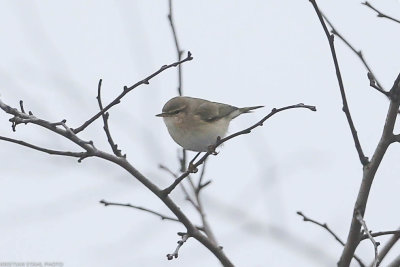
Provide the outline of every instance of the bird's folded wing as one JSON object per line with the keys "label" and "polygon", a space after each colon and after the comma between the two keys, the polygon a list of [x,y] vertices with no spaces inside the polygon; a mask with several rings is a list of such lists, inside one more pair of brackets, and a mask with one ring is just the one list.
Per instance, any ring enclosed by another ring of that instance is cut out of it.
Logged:
{"label": "bird's folded wing", "polygon": [[195,114],[199,116],[202,120],[209,122],[215,121],[227,116],[236,110],[238,110],[238,108],[233,106],[211,102],[207,102],[200,105],[199,105],[195,112]]}

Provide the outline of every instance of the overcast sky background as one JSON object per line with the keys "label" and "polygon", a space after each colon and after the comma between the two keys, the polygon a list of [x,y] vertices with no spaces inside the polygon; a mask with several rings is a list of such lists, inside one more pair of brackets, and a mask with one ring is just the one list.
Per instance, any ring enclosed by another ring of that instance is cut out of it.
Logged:
{"label": "overcast sky background", "polygon": [[[354,204],[361,178],[362,170],[344,114],[328,43],[310,1],[226,1],[174,1],[175,22],[181,47],[192,52],[195,60],[183,64],[184,94],[239,106],[266,105],[264,109],[236,118],[229,127],[231,133],[249,126],[267,114],[271,109],[301,102],[317,106],[318,112],[298,109],[282,112],[248,135],[231,140],[222,147],[218,156],[209,159],[205,176],[214,182],[202,192],[208,219],[228,257],[238,266],[335,266],[342,248],[327,232],[312,224],[303,222],[296,213],[299,209],[312,218],[327,223],[342,239],[346,239]],[[0,260],[8,262],[45,261],[63,262],[65,266],[220,266],[216,258],[196,241],[191,239],[182,247],[178,259],[167,261],[165,255],[174,251],[182,226],[133,209],[100,206],[100,199],[143,206],[168,214],[166,207],[143,186],[118,167],[97,159],[86,159],[80,164],[74,159],[48,155],[9,143],[0,142]],[[98,111],[96,99],[98,79],[103,78],[103,103],[107,103],[120,93],[124,85],[129,86],[177,58],[167,17],[168,1],[4,1],[0,3],[0,94],[4,102],[17,108],[19,99],[24,100],[26,110],[30,110],[37,116],[54,122],[65,119],[71,128],[77,127]],[[179,167],[177,159],[178,146],[171,139],[161,119],[155,117],[166,101],[177,94],[177,69],[170,69],[133,91],[110,111],[110,126],[114,139],[133,165],[155,183],[163,187],[171,183],[171,177],[156,166],[161,163],[176,171]],[[380,82],[389,90],[400,69],[400,25],[380,18],[358,1],[318,1],[321,8],[340,32],[357,48],[362,50]],[[387,99],[370,87],[365,70],[360,61],[338,38],[336,48],[350,107],[365,154],[371,156],[379,140],[388,106]],[[399,145],[395,144],[388,150],[372,188],[365,219],[370,229],[376,231],[398,229],[400,220],[398,189],[400,185]],[[0,135],[21,139],[49,148],[79,151],[77,147],[50,132],[32,125],[19,125],[15,134],[10,130],[9,116],[0,111]],[[97,147],[110,151],[100,119],[80,134],[81,138],[94,141]],[[400,19],[400,2],[392,0],[370,2],[384,12]],[[177,189],[172,196],[194,221],[200,221],[197,215]],[[368,263],[373,257],[373,248],[369,241],[363,241],[356,253]],[[397,244],[386,262],[399,254],[400,248]]]}

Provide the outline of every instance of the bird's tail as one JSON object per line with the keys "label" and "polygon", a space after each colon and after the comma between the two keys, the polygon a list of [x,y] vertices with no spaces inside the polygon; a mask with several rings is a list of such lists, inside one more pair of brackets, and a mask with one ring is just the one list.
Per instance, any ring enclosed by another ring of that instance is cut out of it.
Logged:
{"label": "bird's tail", "polygon": [[252,106],[254,107],[249,107],[239,108],[239,110],[241,114],[244,113],[249,113],[253,111],[251,110],[253,110],[264,107],[265,106]]}
{"label": "bird's tail", "polygon": [[240,115],[244,113],[249,113],[253,111],[251,110],[257,109],[265,106],[254,106],[252,107],[247,107],[239,108],[230,114],[231,119],[233,119]]}

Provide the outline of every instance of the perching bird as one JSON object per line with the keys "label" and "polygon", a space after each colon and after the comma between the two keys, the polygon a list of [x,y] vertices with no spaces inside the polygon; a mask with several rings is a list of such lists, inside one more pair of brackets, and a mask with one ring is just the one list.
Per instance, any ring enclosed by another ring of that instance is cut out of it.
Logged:
{"label": "perching bird", "polygon": [[208,151],[209,146],[215,144],[218,137],[223,138],[227,132],[230,121],[240,115],[262,107],[264,106],[259,106],[239,108],[230,105],[208,101],[203,99],[188,97],[179,97],[171,98],[164,106],[161,114],[155,115],[163,118],[170,135],[175,142],[187,150],[202,152]]}

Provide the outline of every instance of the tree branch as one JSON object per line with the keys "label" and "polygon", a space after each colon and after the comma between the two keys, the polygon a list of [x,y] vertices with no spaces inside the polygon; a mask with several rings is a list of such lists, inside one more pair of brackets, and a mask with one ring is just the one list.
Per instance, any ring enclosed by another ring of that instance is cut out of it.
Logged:
{"label": "tree branch", "polygon": [[386,267],[399,267],[400,265],[400,255],[399,255]]}
{"label": "tree branch", "polygon": [[172,254],[167,254],[167,259],[170,260],[175,259],[173,258],[178,258],[178,253],[180,249],[183,245],[188,239],[190,237],[189,234],[185,233],[179,233],[177,234],[181,236],[181,240],[178,241],[178,245],[175,250]]}
{"label": "tree branch", "polygon": [[[323,228],[329,232],[343,247],[345,244],[338,236],[338,235],[333,232],[328,226],[326,223],[321,223],[306,216],[300,211],[298,211],[297,214],[303,218],[303,221],[308,222],[310,222],[319,226]],[[366,266],[358,256],[354,255],[353,254],[353,258],[358,262],[361,267],[365,267]]]}
{"label": "tree branch", "polygon": [[209,151],[204,154],[196,163],[190,164],[189,168],[168,187],[162,190],[162,194],[167,195],[171,193],[177,185],[191,173],[197,172],[197,167],[201,165],[208,157],[208,156],[212,154],[216,155],[215,149],[222,144],[227,141],[233,138],[241,135],[248,134],[255,128],[259,126],[263,126],[264,122],[275,114],[288,109],[299,108],[304,108],[308,109],[312,111],[316,111],[316,106],[305,105],[301,103],[300,104],[288,106],[281,108],[276,109],[275,107],[270,113],[258,122],[250,127],[243,130],[230,135],[224,138],[218,138],[215,144],[209,147]]}
{"label": "tree branch", "polygon": [[[370,234],[366,234],[362,235],[360,238],[360,240],[364,240],[369,238],[369,235],[371,235],[373,237],[377,237],[385,235],[398,235],[400,234],[400,230],[393,230],[391,231],[386,231],[374,232],[370,232]],[[381,262],[380,260],[379,262]]]}
{"label": "tree branch", "polygon": [[[108,123],[109,114],[107,111],[106,113],[102,113],[103,124],[104,124],[103,128],[106,134],[107,138],[108,141],[112,150],[116,156],[121,157],[122,157],[121,150],[118,149],[118,145],[114,143],[113,139],[111,135]],[[101,97],[101,93],[102,79],[100,79],[98,85],[98,92],[97,99],[100,110],[101,111],[103,111],[103,107]],[[126,155],[123,156],[126,157]]]}
{"label": "tree branch", "polygon": [[380,243],[375,241],[369,230],[363,217],[359,211],[357,211],[356,214],[356,218],[362,226],[363,228],[363,230],[366,234],[368,238],[372,243],[374,247],[375,258],[372,266],[375,267],[376,267],[379,265],[378,252],[378,247],[380,244]]}
{"label": "tree branch", "polygon": [[71,157],[81,158],[89,156],[90,155],[86,152],[77,152],[61,151],[48,149],[37,146],[34,145],[23,141],[10,138],[6,137],[0,136],[0,140],[1,140],[14,143],[39,151],[49,154],[54,155],[59,155]]}
{"label": "tree branch", "polygon": [[[389,240],[383,247],[380,251],[378,255],[379,262],[383,262],[382,261],[385,257],[389,251],[390,251],[400,238],[400,234],[394,234]],[[393,267],[395,267],[394,265]],[[400,228],[399,229],[400,231]]]}
{"label": "tree branch", "polygon": [[[183,53],[184,51],[180,48],[174,23],[173,12],[172,4],[172,0],[168,0],[169,4],[169,12],[168,16],[167,16],[170,23],[171,28],[173,35],[175,45],[177,54],[177,58],[179,62],[180,61]],[[180,64],[178,67],[178,93],[181,97],[182,95],[182,82],[183,84],[182,77],[182,67]]]}
{"label": "tree branch", "polygon": [[[200,209],[199,208],[197,204],[194,201],[187,190],[184,184],[182,183],[180,183],[180,186],[184,195],[185,195],[185,199],[191,203],[196,210]],[[177,179],[178,177],[178,175],[176,174],[167,167],[161,164],[160,163],[159,168],[165,171],[171,175],[174,179]]]}
{"label": "tree branch", "polygon": [[339,267],[346,267],[350,265],[350,261],[360,241],[360,234],[361,224],[357,218],[359,212],[362,218],[364,215],[372,183],[378,168],[388,147],[393,141],[393,131],[397,116],[400,104],[400,73],[395,81],[390,93],[390,105],[388,110],[382,135],[369,164],[363,168],[363,176],[356,202],[354,206],[353,216],[346,244],[342,253],[339,263],[338,262]]}
{"label": "tree branch", "polygon": [[198,210],[202,221],[202,226],[206,235],[207,235],[212,242],[216,245],[218,245],[218,243],[214,233],[213,232],[211,227],[207,220],[203,205],[201,200],[200,195],[201,190],[205,187],[202,183],[203,178],[205,173],[206,161],[206,159],[204,163],[202,166],[202,171],[200,175],[199,180],[197,187],[195,186],[193,182],[190,183],[194,192],[196,199],[197,204],[199,208]]}
{"label": "tree branch", "polygon": [[396,19],[381,12],[374,7],[367,1],[362,3],[360,3],[368,7],[377,13],[377,17],[385,18],[391,20],[395,22],[400,23],[400,20]]}
{"label": "tree branch", "polygon": [[343,105],[342,109],[346,116],[348,123],[350,127],[353,138],[355,145],[361,164],[364,166],[368,164],[368,158],[364,154],[359,140],[358,135],[353,122],[348,105],[345,91],[342,79],[338,62],[334,45],[334,35],[330,34],[325,23],[321,12],[319,9],[317,4],[315,0],[309,0],[312,4],[317,14],[325,33],[328,40],[331,52],[335,67],[336,74],[339,86],[342,99]]}
{"label": "tree branch", "polygon": [[315,0],[310,0],[318,16],[329,42],[333,59],[335,64],[336,73],[340,87],[343,103],[343,110],[345,113],[349,123],[353,137],[360,160],[363,165],[363,177],[358,196],[354,208],[353,216],[347,240],[340,259],[338,263],[338,267],[348,267],[356,249],[360,241],[360,233],[361,225],[359,221],[356,217],[356,212],[359,212],[363,218],[368,198],[370,189],[377,170],[384,155],[388,147],[393,141],[393,130],[400,104],[399,99],[400,83],[399,85],[400,75],[398,77],[389,93],[390,99],[390,105],[381,139],[376,149],[370,162],[368,160],[364,155],[361,148],[356,131],[349,112],[339,68],[334,47],[333,35],[330,35],[324,21],[321,13]]}
{"label": "tree branch", "polygon": [[161,220],[167,220],[177,222],[179,222],[179,220],[175,218],[161,214],[161,213],[155,211],[142,207],[133,205],[129,203],[123,204],[121,203],[109,202],[105,200],[102,200],[98,202],[102,204],[106,207],[109,206],[118,206],[127,207],[131,208],[136,209],[147,212],[156,216],[160,217]]}
{"label": "tree branch", "polygon": [[322,11],[321,14],[325,20],[331,28],[331,32],[342,40],[346,45],[348,47],[356,54],[363,64],[367,70],[368,71],[368,75],[367,76],[370,82],[370,86],[372,87],[386,96],[389,97],[389,93],[385,91],[383,87],[379,82],[376,77],[376,76],[365,60],[363,54],[361,50],[357,50],[340,34],[327,17]]}
{"label": "tree branch", "polygon": [[117,104],[120,103],[121,99],[128,93],[137,87],[144,84],[149,84],[149,81],[156,76],[162,72],[172,67],[176,67],[185,62],[190,61],[193,59],[193,58],[190,52],[188,52],[187,57],[182,60],[176,62],[168,65],[164,65],[158,70],[153,73],[142,80],[129,87],[125,86],[121,94],[118,96],[110,103],[100,111],[87,121],[77,128],[72,131],[76,134],[79,133],[92,123],[98,118],[112,107]]}
{"label": "tree branch", "polygon": [[[6,112],[14,116],[10,120],[14,126],[20,123],[30,123],[38,125],[66,138],[85,149],[88,153],[83,155],[80,159],[90,156],[104,159],[117,165],[124,169],[134,177],[161,200],[185,227],[187,231],[187,233],[194,237],[212,252],[224,266],[233,266],[233,265],[221,249],[211,241],[198,229],[172,200],[166,195],[162,194],[162,191],[146,177],[142,174],[128,162],[126,158],[113,155],[100,150],[96,149],[91,141],[85,141],[79,138],[70,128],[66,126],[65,121],[53,123],[37,118],[30,113],[29,115],[7,105],[0,100],[0,108]],[[62,125],[62,128],[57,127]]]}

